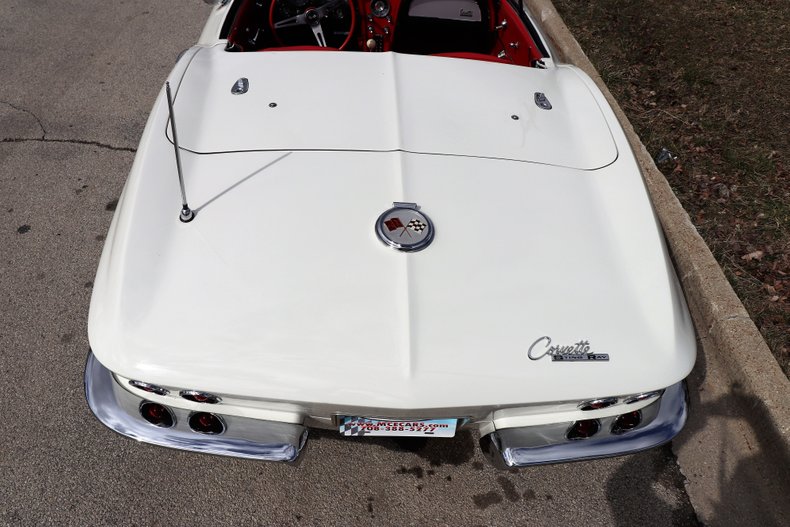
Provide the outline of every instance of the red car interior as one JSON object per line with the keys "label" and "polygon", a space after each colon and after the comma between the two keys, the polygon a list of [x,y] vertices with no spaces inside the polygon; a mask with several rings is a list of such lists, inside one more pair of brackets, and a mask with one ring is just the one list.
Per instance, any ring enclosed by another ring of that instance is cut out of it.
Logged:
{"label": "red car interior", "polygon": [[371,52],[395,51],[401,53],[429,55],[531,66],[547,55],[517,0],[237,0],[232,6],[222,36],[228,39],[227,50],[236,52],[317,50]]}

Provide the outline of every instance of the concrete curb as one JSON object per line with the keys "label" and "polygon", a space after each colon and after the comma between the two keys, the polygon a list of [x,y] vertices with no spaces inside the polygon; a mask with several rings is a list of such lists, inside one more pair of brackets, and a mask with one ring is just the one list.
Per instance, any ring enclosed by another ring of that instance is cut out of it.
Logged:
{"label": "concrete curb", "polygon": [[[749,422],[752,432],[761,435],[759,442],[768,462],[787,470],[790,447],[790,384],[752,320],[730,285],[712,254],[636,133],[631,124],[594,67],[564,23],[550,0],[526,0],[526,5],[541,27],[561,62],[572,64],[584,70],[596,83],[606,97],[622,125],[640,166],[658,217],[664,229],[700,340],[703,365],[721,364],[725,379],[729,380],[727,388],[733,388],[739,392],[738,398],[748,404],[760,404],[759,413],[765,424]],[[710,504],[720,502],[722,496],[708,496],[709,492],[689,489],[690,498],[703,519],[722,518],[721,512],[712,512]],[[755,454],[751,445],[742,457],[749,458]],[[683,469],[684,456],[679,454],[679,460]],[[697,463],[703,471],[705,463]],[[726,523],[738,521],[731,517]],[[714,459],[709,464],[721,464]],[[787,475],[783,482],[786,490]],[[744,408],[747,413],[754,409]]]}

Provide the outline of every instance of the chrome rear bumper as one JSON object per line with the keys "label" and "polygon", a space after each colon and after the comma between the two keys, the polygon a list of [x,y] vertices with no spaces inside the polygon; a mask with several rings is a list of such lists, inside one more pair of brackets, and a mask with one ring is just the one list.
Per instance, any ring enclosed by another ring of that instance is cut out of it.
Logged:
{"label": "chrome rear bumper", "polygon": [[[140,404],[146,400],[119,385],[112,373],[90,353],[85,367],[85,383],[86,397],[91,410],[104,425],[121,434],[139,441],[172,448],[214,454],[270,461],[293,462],[297,460],[307,440],[308,430],[304,425],[227,415],[216,412],[227,426],[221,435],[206,435],[195,432],[188,425],[190,410],[168,406],[176,421],[171,428],[163,428],[152,425],[140,416]],[[565,435],[573,422],[561,422],[549,424],[499,429],[481,438],[479,445],[494,465],[500,468],[507,468],[599,458],[633,453],[658,446],[669,441],[682,429],[687,417],[687,396],[685,383],[681,381],[670,387],[654,402],[640,409],[643,421],[637,428],[615,435],[611,430],[615,416],[599,418],[600,431],[588,439],[568,440]]]}
{"label": "chrome rear bumper", "polygon": [[481,438],[480,444],[483,451],[495,465],[505,468],[583,460],[629,454],[652,448],[668,442],[682,429],[687,417],[687,395],[685,383],[682,381],[667,388],[658,400],[641,411],[651,418],[645,420],[644,424],[628,432],[616,435],[609,432],[614,416],[600,420],[602,431],[589,439],[565,440],[565,433],[573,423],[564,423],[497,430]]}
{"label": "chrome rear bumper", "polygon": [[143,400],[118,385],[110,371],[106,368],[90,352],[85,369],[85,388],[87,401],[92,411],[103,424],[116,432],[139,441],[167,447],[213,454],[272,461],[292,462],[297,459],[307,439],[307,429],[301,425],[222,415],[227,427],[223,435],[205,435],[192,431],[187,424],[190,411],[171,407],[176,423],[170,428],[160,428],[149,423],[141,417],[138,410]]}

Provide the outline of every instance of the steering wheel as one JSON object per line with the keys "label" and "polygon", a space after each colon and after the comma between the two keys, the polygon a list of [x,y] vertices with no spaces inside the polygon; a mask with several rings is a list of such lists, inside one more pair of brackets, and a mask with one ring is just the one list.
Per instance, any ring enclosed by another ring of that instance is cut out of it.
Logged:
{"label": "steering wheel", "polygon": [[355,7],[352,0],[271,0],[269,15],[269,23],[275,38],[281,45],[305,45],[305,40],[310,39],[309,34],[303,28],[309,28],[312,32],[316,44],[320,47],[332,47],[342,50],[346,48],[351,40],[356,21]]}

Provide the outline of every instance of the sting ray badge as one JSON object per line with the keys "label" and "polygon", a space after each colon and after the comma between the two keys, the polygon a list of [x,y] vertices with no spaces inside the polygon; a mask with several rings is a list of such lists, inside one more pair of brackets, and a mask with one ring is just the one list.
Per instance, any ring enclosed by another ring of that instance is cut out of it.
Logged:
{"label": "sting ray badge", "polygon": [[381,214],[377,220],[375,228],[377,236],[387,245],[403,252],[412,252],[419,251],[427,247],[432,242],[434,235],[434,226],[428,216],[419,211],[420,207],[414,203],[408,203],[394,202],[392,208]]}

